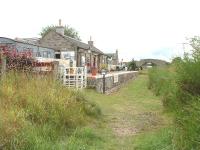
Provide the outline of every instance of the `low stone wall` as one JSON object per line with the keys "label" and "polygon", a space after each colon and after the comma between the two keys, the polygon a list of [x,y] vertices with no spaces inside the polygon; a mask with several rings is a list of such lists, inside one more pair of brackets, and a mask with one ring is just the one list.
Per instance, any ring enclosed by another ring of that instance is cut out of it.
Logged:
{"label": "low stone wall", "polygon": [[[125,83],[131,79],[135,79],[137,77],[138,73],[137,71],[129,71],[125,72],[120,72],[111,74],[107,74],[105,80],[105,89],[106,93],[110,93],[118,89],[121,85]],[[102,93],[103,93],[103,76],[101,75],[97,75],[99,76],[93,76],[95,77],[89,76],[87,79],[87,84],[88,88],[95,88],[97,92]]]}

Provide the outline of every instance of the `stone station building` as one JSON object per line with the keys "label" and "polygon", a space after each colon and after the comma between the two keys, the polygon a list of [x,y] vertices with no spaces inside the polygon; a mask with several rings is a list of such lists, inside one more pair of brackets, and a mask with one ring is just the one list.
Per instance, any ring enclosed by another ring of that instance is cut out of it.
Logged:
{"label": "stone station building", "polygon": [[56,26],[55,30],[51,30],[47,33],[46,33],[44,37],[40,38],[20,38],[12,39],[8,38],[0,37],[0,46],[8,46],[12,48],[14,48],[18,51],[27,51],[27,50],[32,52],[34,57],[51,58],[60,59],[69,61],[71,66],[75,67],[82,67],[87,66],[88,72],[91,72],[92,69],[95,68],[95,70],[99,71],[106,66],[113,65],[117,65],[118,63],[118,51],[115,53],[106,54],[101,50],[95,47],[94,43],[91,39],[86,43],[80,41],[65,35],[64,34],[64,30],[65,30],[64,26],[61,25],[61,20],[59,20],[59,26]]}
{"label": "stone station building", "polygon": [[100,50],[94,46],[94,42],[90,39],[87,44],[70,37],[64,35],[64,27],[60,25],[61,26],[57,26],[55,31],[53,30],[49,31],[45,36],[38,41],[39,45],[49,47],[55,50],[55,57],[58,59],[69,59],[75,63],[77,67],[80,67],[87,66],[89,71],[92,69],[90,68],[97,68],[99,71],[101,68],[101,64],[106,64],[107,62],[107,55],[105,54]]}

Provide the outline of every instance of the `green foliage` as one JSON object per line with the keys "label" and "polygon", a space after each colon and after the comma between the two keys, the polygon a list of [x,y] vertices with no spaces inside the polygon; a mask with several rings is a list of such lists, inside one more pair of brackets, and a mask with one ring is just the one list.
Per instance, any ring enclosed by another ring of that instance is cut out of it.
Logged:
{"label": "green foliage", "polygon": [[[175,129],[173,135],[173,144],[175,147],[175,149],[188,150],[192,149],[196,150],[200,149],[200,121],[199,117],[200,113],[200,71],[200,37],[195,37],[190,40],[190,45],[193,47],[192,54],[185,54],[184,59],[176,59],[179,61],[173,61],[172,65],[168,69],[164,71],[160,69],[154,69],[149,72],[149,78],[150,86],[155,91],[162,96],[165,108],[172,110],[174,115],[174,125]],[[164,82],[160,79],[162,76],[169,77]],[[166,103],[171,105],[165,105]]]}
{"label": "green foliage", "polygon": [[194,60],[195,61],[199,61],[200,59],[200,36],[195,36],[189,40],[191,41],[189,42],[193,49],[192,52],[192,57]]}
{"label": "green foliage", "polygon": [[[136,148],[139,150],[144,150],[141,148],[147,148],[152,147],[152,142],[154,145],[154,149],[157,145],[159,147],[157,148],[170,146],[171,139],[171,132],[164,129],[168,124],[171,120],[166,116],[162,113],[163,107],[159,97],[157,97],[146,87],[147,83],[147,76],[146,71],[148,70],[143,70],[143,73],[137,77],[137,79],[133,80],[128,83],[117,92],[109,95],[105,95],[97,93],[92,90],[87,90],[87,96],[88,100],[96,102],[101,108],[104,118],[100,125],[102,125],[99,128],[95,126],[95,130],[98,134],[103,139],[103,143],[100,139],[98,144],[95,145],[99,146],[92,149],[109,150],[107,149],[116,150],[132,150]],[[87,150],[91,148],[86,147]],[[147,146],[143,146],[144,143]],[[132,132],[136,131],[136,133]]]}
{"label": "green foliage", "polygon": [[191,58],[187,55],[185,56],[184,60],[179,63],[177,67],[178,84],[179,84],[181,90],[182,90],[187,93],[189,93],[195,95],[200,95],[200,62],[200,57],[196,56],[196,53],[195,56]]}
{"label": "green foliage", "polygon": [[142,134],[138,136],[136,136],[135,141],[135,143],[134,150],[171,150],[173,149],[172,142],[172,129],[168,128],[164,128],[162,129],[148,133],[149,134]]}
{"label": "green foliage", "polygon": [[[64,27],[64,35],[71,37],[80,41],[81,41],[81,39],[78,32],[73,28],[68,25]],[[42,28],[42,32],[41,30],[40,34],[43,38],[48,32],[52,30],[56,30],[56,26],[52,25],[50,26],[49,26]]]}
{"label": "green foliage", "polygon": [[106,64],[100,64],[100,69],[103,70],[108,70],[108,65]]}
{"label": "green foliage", "polygon": [[200,97],[199,99],[200,93],[200,41],[200,37],[195,37],[190,40],[190,45],[193,47],[192,54],[185,54],[183,61],[180,62],[177,66],[177,84],[179,89],[177,97],[177,100],[179,104],[177,110],[175,126],[176,124],[175,141],[176,146],[180,149],[180,148],[184,150],[191,149],[200,149],[200,129],[199,127],[200,121],[199,117],[200,113]]}
{"label": "green foliage", "polygon": [[15,73],[9,72],[0,82],[0,141],[0,145],[4,145],[6,149],[60,149],[59,147],[63,137],[70,136],[70,130],[83,125],[92,119],[90,116],[97,117],[100,115],[100,111],[96,104],[91,103],[86,100],[84,96],[80,92],[76,91],[72,91],[64,87],[59,83],[55,81],[50,77],[39,77],[32,74],[27,75],[27,74],[18,73],[14,72]]}
{"label": "green foliage", "polygon": [[137,66],[136,67],[136,63],[134,59],[132,59],[132,61],[128,63],[128,70],[132,70],[130,71],[136,70]]}
{"label": "green foliage", "polygon": [[94,116],[95,118],[99,118],[97,117],[101,116],[101,110],[99,106],[98,108],[98,105],[94,102],[89,102],[85,103],[85,105],[84,110],[86,114],[90,116]]}
{"label": "green foliage", "polygon": [[[66,149],[71,150],[92,150],[97,148],[97,145],[101,145],[104,142],[102,138],[97,135],[91,128],[85,128],[81,129],[77,129],[69,139],[67,144]],[[100,147],[99,149],[101,149]]]}
{"label": "green foliage", "polygon": [[180,57],[176,57],[172,59],[172,64],[176,64],[181,62],[182,60],[182,58]]}
{"label": "green foliage", "polygon": [[186,150],[190,149],[199,150],[200,148],[200,125],[199,127],[200,121],[199,117],[200,115],[200,98],[195,96],[192,96],[185,99],[190,100],[190,104],[180,105],[177,111],[175,121],[175,122],[174,143],[178,150],[179,149]]}
{"label": "green foliage", "polygon": [[176,77],[175,73],[171,70],[174,70],[168,67],[164,68],[159,68],[153,67],[151,70],[150,68],[148,72],[149,76],[149,80],[148,85],[149,89],[152,89],[156,95],[161,95],[162,97],[162,102],[166,109],[173,111],[175,106],[177,105],[175,100],[173,99],[176,97],[177,89],[178,91],[176,83],[175,84],[174,80]]}

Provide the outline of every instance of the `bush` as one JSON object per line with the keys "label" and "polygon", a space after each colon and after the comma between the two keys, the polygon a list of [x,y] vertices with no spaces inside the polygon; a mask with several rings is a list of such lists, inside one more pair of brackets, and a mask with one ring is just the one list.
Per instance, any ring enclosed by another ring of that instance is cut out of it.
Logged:
{"label": "bush", "polygon": [[164,108],[168,110],[173,111],[175,106],[178,105],[175,103],[177,103],[175,99],[176,99],[176,95],[178,88],[177,90],[177,86],[175,82],[176,75],[175,75],[174,71],[170,70],[172,69],[168,67],[164,68],[160,68],[154,67],[148,70],[149,77],[148,88],[153,90],[153,92],[157,95],[161,95],[163,104],[165,106]]}
{"label": "bush", "polygon": [[98,117],[100,109],[95,105],[87,101],[82,94],[78,91],[72,91],[64,87],[59,83],[54,80],[50,77],[46,77],[36,76],[32,74],[26,75],[22,73],[10,72],[0,81],[0,141],[0,147],[1,145],[8,149],[53,149],[53,145],[59,141],[62,137],[70,134],[70,130],[86,123],[90,120],[90,116]]}
{"label": "bush", "polygon": [[196,150],[200,149],[200,125],[199,127],[200,121],[199,117],[200,115],[200,56],[200,38],[195,37],[191,41],[191,45],[193,48],[192,55],[185,54],[184,59],[177,58],[173,62],[170,67],[164,70],[160,69],[154,69],[150,70],[149,75],[149,87],[154,90],[157,95],[161,94],[165,108],[172,110],[174,115],[174,125],[175,129],[173,135],[173,144],[175,149],[188,150]]}
{"label": "bush", "polygon": [[128,63],[128,70],[132,71],[135,70],[136,70],[137,66],[136,67],[136,63],[134,59],[132,59],[132,61]]}
{"label": "bush", "polygon": [[200,57],[199,53],[196,53],[194,51],[192,57],[188,55],[185,55],[184,60],[179,63],[177,67],[177,82],[179,90],[178,92],[177,99],[179,104],[177,110],[177,112],[175,120],[176,129],[175,136],[175,143],[177,148],[185,150],[190,149],[200,149],[200,125],[199,127],[200,121],[199,117],[200,113],[200,97],[199,99],[200,93]]}
{"label": "bush", "polygon": [[179,110],[178,108],[176,115],[175,113],[175,126],[174,139],[174,143],[177,149],[188,150],[192,149],[196,150],[200,149],[200,125],[199,127],[200,121],[199,117],[200,115],[200,109],[199,111],[200,105],[200,98],[192,96],[193,97],[187,98],[191,100],[190,104],[179,106]]}
{"label": "bush", "polygon": [[[31,71],[33,69],[34,61],[34,60],[32,56],[32,52],[28,50],[24,50],[23,52],[19,52],[15,49],[11,49],[11,48],[5,46],[5,48],[4,46],[2,52],[0,52],[0,56],[1,54],[6,60],[6,67],[8,70],[23,71],[21,70],[26,71]],[[1,59],[0,61],[1,63]]]}

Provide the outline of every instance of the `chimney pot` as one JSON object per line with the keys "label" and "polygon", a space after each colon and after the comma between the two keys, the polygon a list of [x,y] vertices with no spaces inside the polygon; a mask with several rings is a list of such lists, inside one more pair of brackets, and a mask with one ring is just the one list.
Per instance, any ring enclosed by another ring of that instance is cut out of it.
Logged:
{"label": "chimney pot", "polygon": [[59,26],[56,26],[56,32],[62,35],[64,35],[64,31],[65,29],[61,24],[61,19],[59,19]]}
{"label": "chimney pot", "polygon": [[88,41],[88,44],[91,46],[93,46],[94,42],[92,41],[92,37],[90,35],[90,41]]}
{"label": "chimney pot", "polygon": [[59,19],[59,26],[61,26],[61,19]]}

